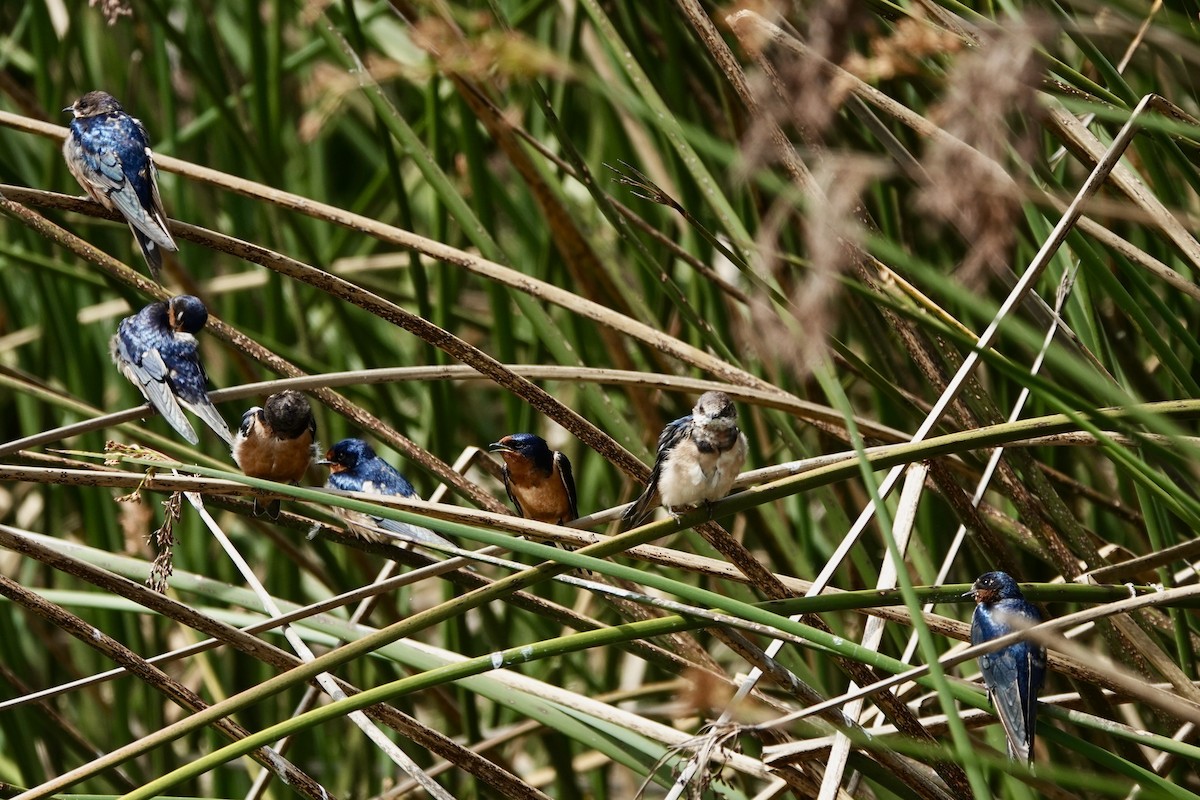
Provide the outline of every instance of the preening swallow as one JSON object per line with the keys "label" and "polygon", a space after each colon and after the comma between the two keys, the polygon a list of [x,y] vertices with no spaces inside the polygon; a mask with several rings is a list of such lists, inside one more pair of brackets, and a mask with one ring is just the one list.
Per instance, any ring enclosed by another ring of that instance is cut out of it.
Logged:
{"label": "preening swallow", "polygon": [[631,528],[642,524],[652,511],[656,498],[674,516],[677,510],[715,502],[725,497],[732,488],[746,457],[747,443],[737,424],[736,408],[727,393],[713,391],[702,394],[690,414],[668,424],[660,435],[655,463],[646,490],[623,515],[623,528]]}
{"label": "preening swallow", "polygon": [[[289,389],[269,396],[263,407],[252,407],[244,413],[240,427],[232,446],[232,455],[237,464],[247,476],[284,483],[297,484],[303,477],[309,466],[319,455],[316,439],[316,424],[309,402],[303,394]],[[257,517],[265,512],[272,520],[278,517],[280,502],[279,498],[271,498],[264,507],[263,501],[256,497],[254,501],[254,513]]]}
{"label": "preening swallow", "polygon": [[228,444],[233,443],[233,437],[224,419],[209,400],[206,388],[207,377],[201,364],[195,335],[207,323],[208,313],[202,302],[194,296],[180,294],[166,302],[151,303],[137,313],[122,320],[110,343],[111,356],[121,373],[136,386],[147,400],[183,438],[192,444],[198,444],[198,437],[180,407],[190,409]]}
{"label": "preening swallow", "polygon": [[[367,442],[349,437],[335,444],[318,463],[331,469],[325,487],[331,489],[413,498],[418,497],[411,483],[396,469],[377,455]],[[347,521],[350,531],[367,540],[385,543],[395,543],[388,533],[399,534],[402,538],[428,543],[451,545],[447,540],[427,528],[337,508],[338,513]]]}
{"label": "preening swallow", "polygon": [[146,132],[140,121],[126,113],[119,102],[105,91],[90,91],[62,111],[73,114],[63,148],[63,153],[69,170],[88,195],[107,208],[120,213],[130,226],[154,278],[158,279],[162,263],[161,250],[178,251],[171,235],[157,184],[157,172],[153,162]]}
{"label": "preening swallow", "polygon": [[[1005,731],[1010,758],[1032,763],[1037,711],[1037,697],[1045,678],[1046,655],[1044,647],[1030,641],[1021,641],[979,657],[982,676],[997,715]],[[1004,572],[988,572],[978,578],[965,596],[972,596],[977,603],[972,620],[971,645],[981,644],[1037,624],[1043,619],[1039,610],[1026,600],[1014,579]]]}

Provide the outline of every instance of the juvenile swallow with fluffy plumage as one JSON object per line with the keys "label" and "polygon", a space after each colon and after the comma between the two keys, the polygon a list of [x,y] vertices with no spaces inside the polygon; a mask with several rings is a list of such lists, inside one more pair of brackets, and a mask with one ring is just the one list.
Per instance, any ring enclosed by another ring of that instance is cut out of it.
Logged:
{"label": "juvenile swallow with fluffy plumage", "polygon": [[121,321],[110,343],[111,356],[121,373],[136,386],[147,400],[182,437],[192,444],[198,444],[198,436],[181,409],[186,407],[199,417],[228,444],[233,443],[233,437],[225,421],[209,399],[206,388],[207,377],[200,360],[195,334],[207,323],[208,314],[204,304],[195,296],[179,295],[166,302],[155,302]]}
{"label": "juvenile swallow with fluffy plumage", "polygon": [[[331,469],[325,487],[331,489],[419,499],[412,484],[396,469],[377,455],[368,443],[360,439],[348,438],[335,444],[318,463]],[[346,520],[350,531],[369,541],[391,543],[395,541],[388,533],[395,533],[404,538],[432,544],[451,545],[447,540],[427,528],[337,508],[338,513]]]}
{"label": "juvenile swallow with fluffy plumage", "polygon": [[91,90],[62,111],[73,114],[63,148],[63,153],[69,170],[88,195],[105,207],[121,214],[130,226],[153,276],[157,281],[162,263],[161,250],[178,251],[171,235],[157,184],[157,172],[153,162],[147,134],[140,121],[126,113],[120,103],[107,92]]}
{"label": "juvenile swallow with fluffy plumage", "polygon": [[656,499],[674,516],[678,510],[719,501],[730,492],[746,457],[747,440],[737,426],[737,412],[731,398],[723,392],[711,391],[701,395],[690,414],[668,424],[659,437],[656,459],[646,490],[623,515],[623,528],[628,529],[642,524],[651,513]]}
{"label": "juvenile swallow with fluffy plumage", "polygon": [[488,446],[490,451],[500,454],[504,462],[503,478],[506,491],[520,517],[555,525],[564,525],[578,517],[576,488],[570,461],[563,452],[551,450],[546,441],[540,437],[529,433],[519,433],[506,436]]}
{"label": "juvenile swallow with fluffy plumage", "polygon": [[[298,484],[312,462],[319,457],[316,435],[316,423],[308,399],[302,394],[291,389],[270,395],[262,407],[252,407],[244,413],[240,427],[232,446],[232,455],[238,466],[247,476],[284,483]],[[280,498],[265,500],[255,497],[253,513],[257,516],[266,513],[272,520],[279,516]]]}
{"label": "juvenile swallow with fluffy plumage", "polygon": [[[979,657],[982,676],[997,715],[1005,731],[1010,758],[1032,763],[1037,711],[1037,696],[1045,677],[1046,657],[1045,648],[1031,641],[1019,641],[997,651]],[[1005,572],[988,572],[977,579],[965,597],[973,597],[977,603],[972,620],[971,645],[978,645],[1037,624],[1043,620],[1041,612],[1025,599],[1016,581]]]}

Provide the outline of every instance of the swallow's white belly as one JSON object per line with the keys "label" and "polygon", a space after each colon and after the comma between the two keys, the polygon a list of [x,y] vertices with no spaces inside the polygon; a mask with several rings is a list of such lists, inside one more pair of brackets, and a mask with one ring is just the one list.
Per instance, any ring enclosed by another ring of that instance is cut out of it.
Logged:
{"label": "swallow's white belly", "polygon": [[745,459],[746,444],[744,436],[740,436],[734,446],[722,452],[702,453],[690,439],[679,442],[663,465],[659,475],[658,488],[663,506],[669,509],[691,506],[722,499],[729,493]]}

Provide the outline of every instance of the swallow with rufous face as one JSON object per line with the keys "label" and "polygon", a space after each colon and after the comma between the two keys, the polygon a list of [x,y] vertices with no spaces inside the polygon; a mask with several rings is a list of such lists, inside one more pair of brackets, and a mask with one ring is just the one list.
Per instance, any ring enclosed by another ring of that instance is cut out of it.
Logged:
{"label": "swallow with rufous face", "polygon": [[570,461],[561,451],[552,451],[543,438],[529,433],[518,433],[506,436],[489,445],[489,451],[499,453],[504,462],[503,473],[504,485],[518,515],[525,518],[556,525],[564,525],[578,517],[576,488]]}

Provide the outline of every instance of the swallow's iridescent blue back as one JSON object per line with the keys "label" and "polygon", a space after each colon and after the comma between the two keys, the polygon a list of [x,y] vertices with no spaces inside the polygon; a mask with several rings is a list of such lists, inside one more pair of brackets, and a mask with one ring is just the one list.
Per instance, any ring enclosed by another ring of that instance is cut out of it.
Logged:
{"label": "swallow's iridescent blue back", "polygon": [[[111,342],[111,356],[124,376],[132,382],[163,417],[190,443],[198,444],[198,437],[181,410],[180,405],[194,412],[228,444],[233,437],[224,420],[208,398],[206,373],[200,361],[197,343],[194,336],[205,324],[208,314],[200,300],[191,296],[180,294],[169,301],[152,303],[120,322]],[[172,327],[173,317],[178,330]]]}
{"label": "swallow's iridescent blue back", "polygon": [[152,162],[149,153],[149,144],[146,131],[139,121],[122,112],[86,118],[75,118],[70,121],[70,128],[79,145],[79,156],[87,168],[103,175],[115,185],[128,182],[143,207],[153,206],[153,190],[150,178]]}
{"label": "swallow's iridescent blue back", "polygon": [[157,351],[169,371],[164,377],[178,397],[193,403],[207,398],[207,376],[199,359],[198,345],[193,335],[178,335],[168,326],[166,304],[156,303],[147,306],[136,314],[121,321],[118,328],[118,335],[129,350],[138,353],[141,362],[146,351]]}
{"label": "swallow's iridescent blue back", "polygon": [[344,491],[363,491],[376,494],[412,497],[416,494],[414,487],[403,475],[390,464],[378,457],[366,442],[356,439],[348,439],[338,443],[329,451],[330,460],[336,460],[346,468],[330,474],[327,486]]}
{"label": "swallow's iridescent blue back", "polygon": [[82,96],[65,110],[73,113],[69,133],[64,143],[63,154],[70,172],[93,199],[125,217],[156,279],[162,263],[161,250],[176,251],[177,247],[169,232],[167,220],[157,186],[157,174],[150,152],[148,137],[142,124],[124,111],[119,102],[106,92],[94,91]]}
{"label": "swallow's iridescent blue back", "polygon": [[[1037,709],[1037,696],[1044,682],[1046,659],[1045,648],[1031,641],[1021,641],[979,658],[981,673],[1008,738],[1010,755],[1027,762],[1031,761],[1035,736]],[[1004,572],[992,572],[980,577],[973,587],[978,602],[972,619],[971,644],[980,644],[1037,624],[1043,620],[1040,611],[1025,599],[1015,581]]]}
{"label": "swallow's iridescent blue back", "polygon": [[[378,457],[366,441],[351,438],[342,440],[329,449],[321,463],[331,467],[331,471],[326,483],[327,488],[388,496],[417,498],[414,487],[402,474],[389,463]],[[453,546],[450,542],[427,528],[355,512],[338,511],[348,522],[351,531],[368,540],[389,543],[388,537],[379,535],[376,529],[397,534],[405,538],[431,544]]]}

